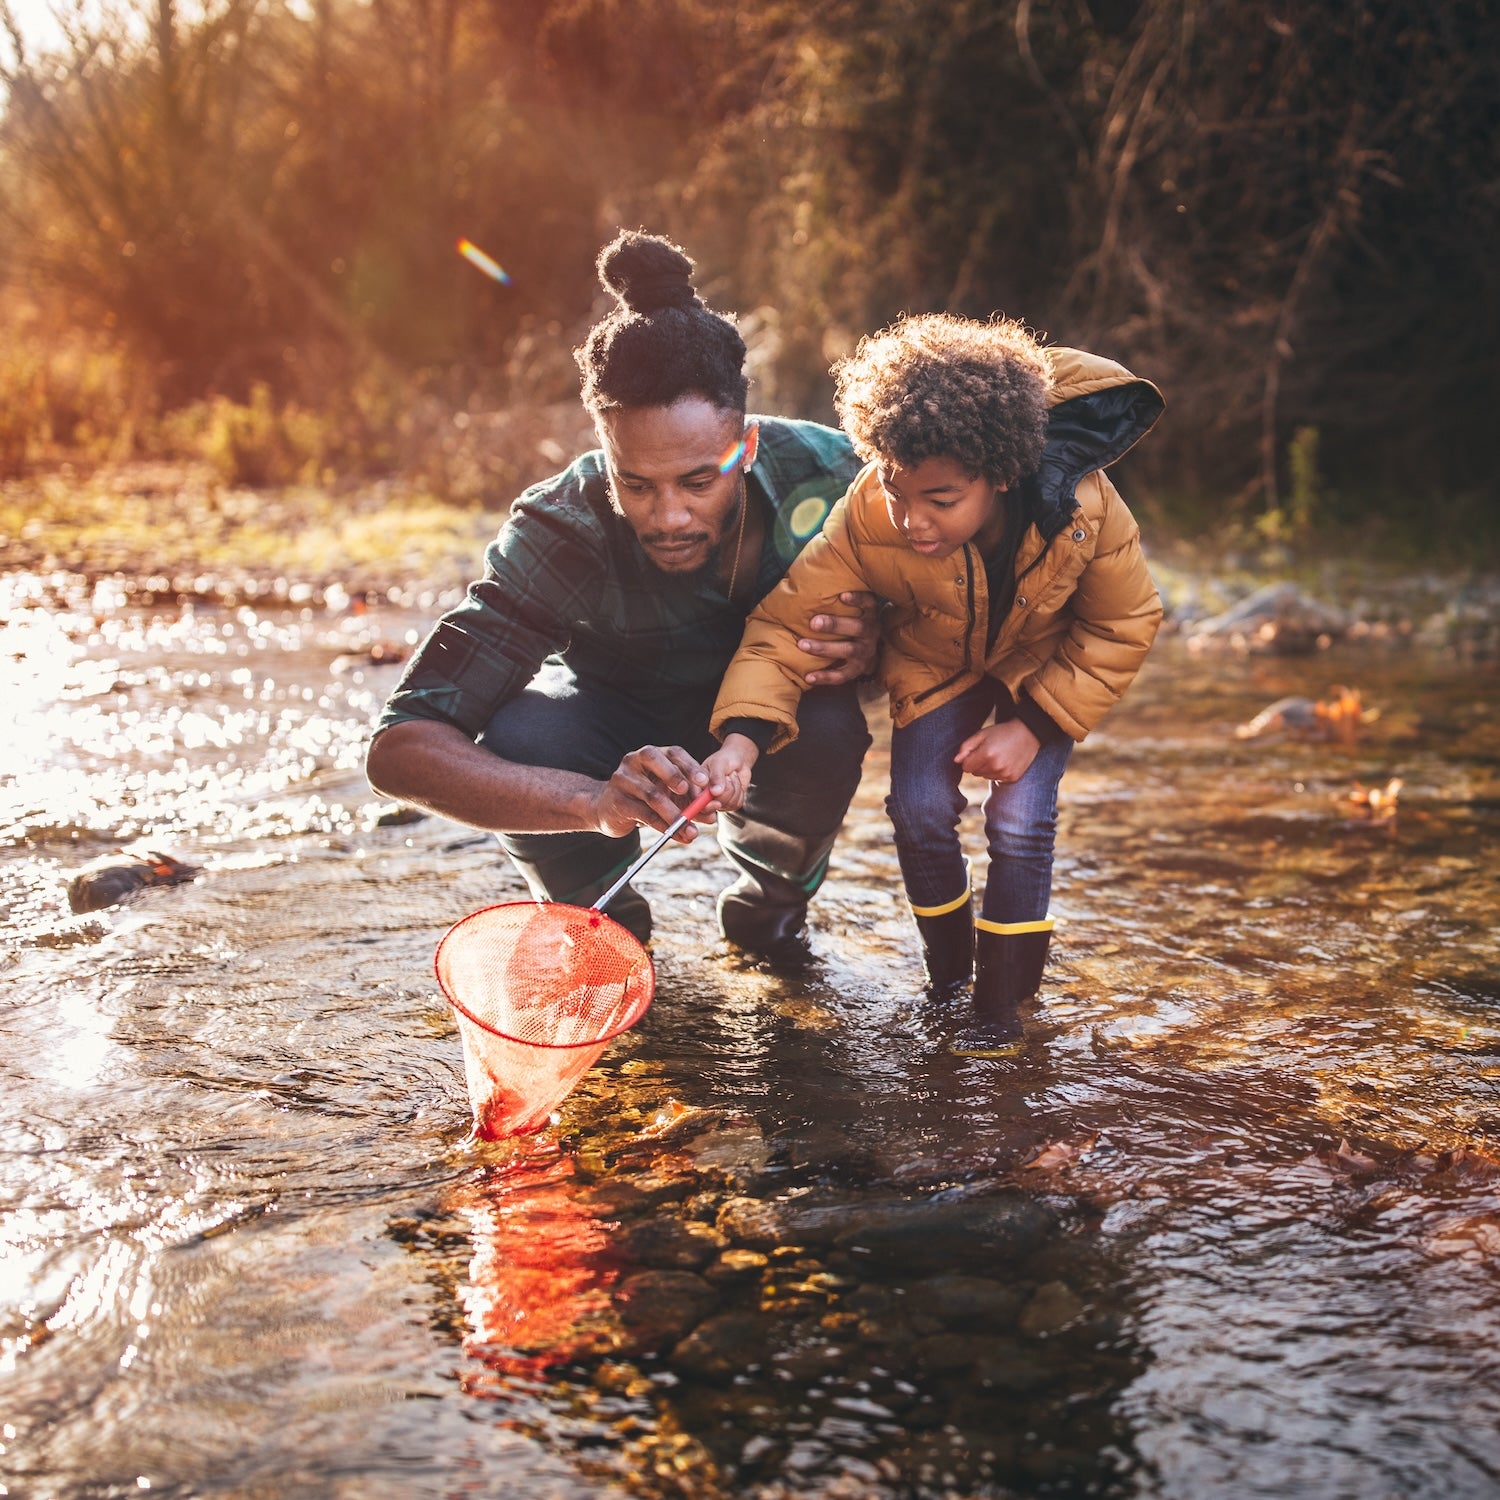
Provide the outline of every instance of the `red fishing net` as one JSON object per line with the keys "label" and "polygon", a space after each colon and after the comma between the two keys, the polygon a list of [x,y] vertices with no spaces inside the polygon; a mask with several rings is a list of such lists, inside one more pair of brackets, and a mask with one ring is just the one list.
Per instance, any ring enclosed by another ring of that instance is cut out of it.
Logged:
{"label": "red fishing net", "polygon": [[439,984],[458,1015],[477,1134],[490,1138],[539,1129],[614,1037],[631,1027],[649,1007],[654,994],[655,971],[643,946],[631,933],[598,911],[565,905],[523,902],[481,909],[457,923],[439,943],[435,964]]}

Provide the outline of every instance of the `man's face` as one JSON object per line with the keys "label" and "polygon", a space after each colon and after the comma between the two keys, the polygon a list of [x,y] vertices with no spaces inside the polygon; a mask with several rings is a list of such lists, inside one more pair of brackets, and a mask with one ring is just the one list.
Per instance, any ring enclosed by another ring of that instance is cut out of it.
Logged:
{"label": "man's face", "polygon": [[688,396],[667,407],[610,410],[599,414],[595,423],[607,462],[613,503],[635,533],[648,558],[665,573],[690,574],[707,566],[732,525],[737,523],[743,476],[755,459],[757,429],[736,412],[726,411],[699,396]]}

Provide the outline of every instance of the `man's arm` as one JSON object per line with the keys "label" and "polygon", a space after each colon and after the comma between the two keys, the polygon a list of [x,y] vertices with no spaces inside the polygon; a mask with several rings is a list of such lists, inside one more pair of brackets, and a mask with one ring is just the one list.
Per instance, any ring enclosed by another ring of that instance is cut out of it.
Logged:
{"label": "man's arm", "polygon": [[[371,785],[379,793],[483,830],[498,832],[596,831],[617,838],[640,826],[661,830],[674,820],[694,792],[711,783],[708,773],[682,748],[648,746],[628,753],[606,782],[576,773],[509,762],[478,746],[454,725],[427,719],[399,721],[378,733],[369,748],[365,769]],[[698,832],[690,822],[676,838],[689,844]]]}

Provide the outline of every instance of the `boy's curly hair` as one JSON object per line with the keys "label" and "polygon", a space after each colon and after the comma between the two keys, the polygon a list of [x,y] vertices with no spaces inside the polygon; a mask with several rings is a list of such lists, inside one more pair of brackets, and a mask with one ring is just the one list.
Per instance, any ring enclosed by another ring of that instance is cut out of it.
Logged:
{"label": "boy's curly hair", "polygon": [[1044,443],[1051,372],[1046,355],[1032,334],[1016,320],[975,321],[944,314],[906,315],[886,329],[862,339],[853,355],[835,364],[835,410],[862,458],[891,460],[908,470],[933,457],[947,457],[997,484],[1010,485],[1037,469]]}

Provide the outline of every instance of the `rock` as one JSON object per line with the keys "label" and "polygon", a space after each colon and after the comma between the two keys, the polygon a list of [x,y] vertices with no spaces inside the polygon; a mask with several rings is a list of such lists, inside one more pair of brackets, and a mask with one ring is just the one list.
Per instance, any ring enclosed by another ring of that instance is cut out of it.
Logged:
{"label": "rock", "polygon": [[833,1246],[849,1253],[857,1267],[943,1272],[966,1260],[983,1265],[1030,1253],[1055,1224],[1055,1215],[1032,1198],[1018,1194],[995,1193],[961,1200],[902,1199],[820,1206],[768,1202],[744,1197],[725,1199],[717,1219],[718,1228],[734,1242],[766,1251],[789,1246]]}
{"label": "rock", "polygon": [[630,1332],[632,1344],[641,1349],[660,1349],[679,1342],[718,1305],[718,1294],[703,1279],[689,1272],[670,1270],[647,1270],[625,1279],[615,1288],[614,1299],[622,1322]]}
{"label": "rock", "polygon": [[1022,1293],[1014,1287],[988,1278],[955,1274],[934,1277],[914,1284],[909,1289],[908,1304],[912,1309],[932,1316],[949,1326],[963,1325],[990,1328],[1008,1328],[1014,1326],[1024,1299]]}
{"label": "rock", "polygon": [[1183,633],[1189,642],[1199,646],[1225,644],[1241,649],[1293,654],[1316,650],[1345,633],[1349,624],[1343,612],[1311,598],[1291,583],[1276,583],[1261,588],[1222,613],[1186,626]]}
{"label": "rock", "polygon": [[1057,1377],[1057,1371],[1040,1361],[1034,1346],[1027,1346],[1014,1339],[992,1339],[974,1365],[974,1377],[983,1389],[1018,1395],[1034,1391],[1054,1383]]}
{"label": "rock", "polygon": [[726,1285],[751,1279],[770,1263],[765,1253],[741,1248],[731,1248],[724,1251],[716,1260],[705,1267],[703,1273],[706,1279],[716,1286]]}
{"label": "rock", "polygon": [[746,1197],[727,1198],[720,1206],[715,1222],[719,1231],[736,1244],[757,1250],[767,1251],[792,1241],[784,1217],[774,1204]]}
{"label": "rock", "polygon": [[694,1222],[685,1223],[673,1216],[637,1221],[616,1237],[617,1248],[628,1259],[651,1268],[694,1271],[716,1259],[725,1244],[725,1238],[710,1226]]}
{"label": "rock", "polygon": [[69,905],[73,912],[80,913],[103,909],[119,903],[135,892],[152,886],[170,886],[192,881],[202,871],[169,855],[156,851],[133,853],[118,850],[90,862],[73,875],[67,887]]}
{"label": "rock", "polygon": [[1059,1331],[1084,1313],[1086,1306],[1065,1282],[1053,1281],[1040,1286],[1021,1312],[1018,1323],[1021,1332],[1031,1337],[1042,1337]]}
{"label": "rock", "polygon": [[924,1370],[939,1374],[966,1370],[975,1365],[989,1350],[991,1341],[979,1335],[968,1335],[945,1331],[920,1338],[911,1347],[911,1353]]}
{"label": "rock", "polygon": [[763,1361],[767,1341],[765,1325],[756,1314],[733,1312],[707,1318],[673,1348],[669,1357],[673,1366],[709,1381],[727,1381],[751,1365]]}
{"label": "rock", "polygon": [[947,1271],[956,1263],[994,1264],[997,1258],[1010,1261],[1031,1253],[1056,1223],[1053,1213],[1025,1195],[998,1195],[958,1202],[906,1202],[856,1210],[834,1238],[835,1244],[860,1256],[859,1264],[899,1270]]}

